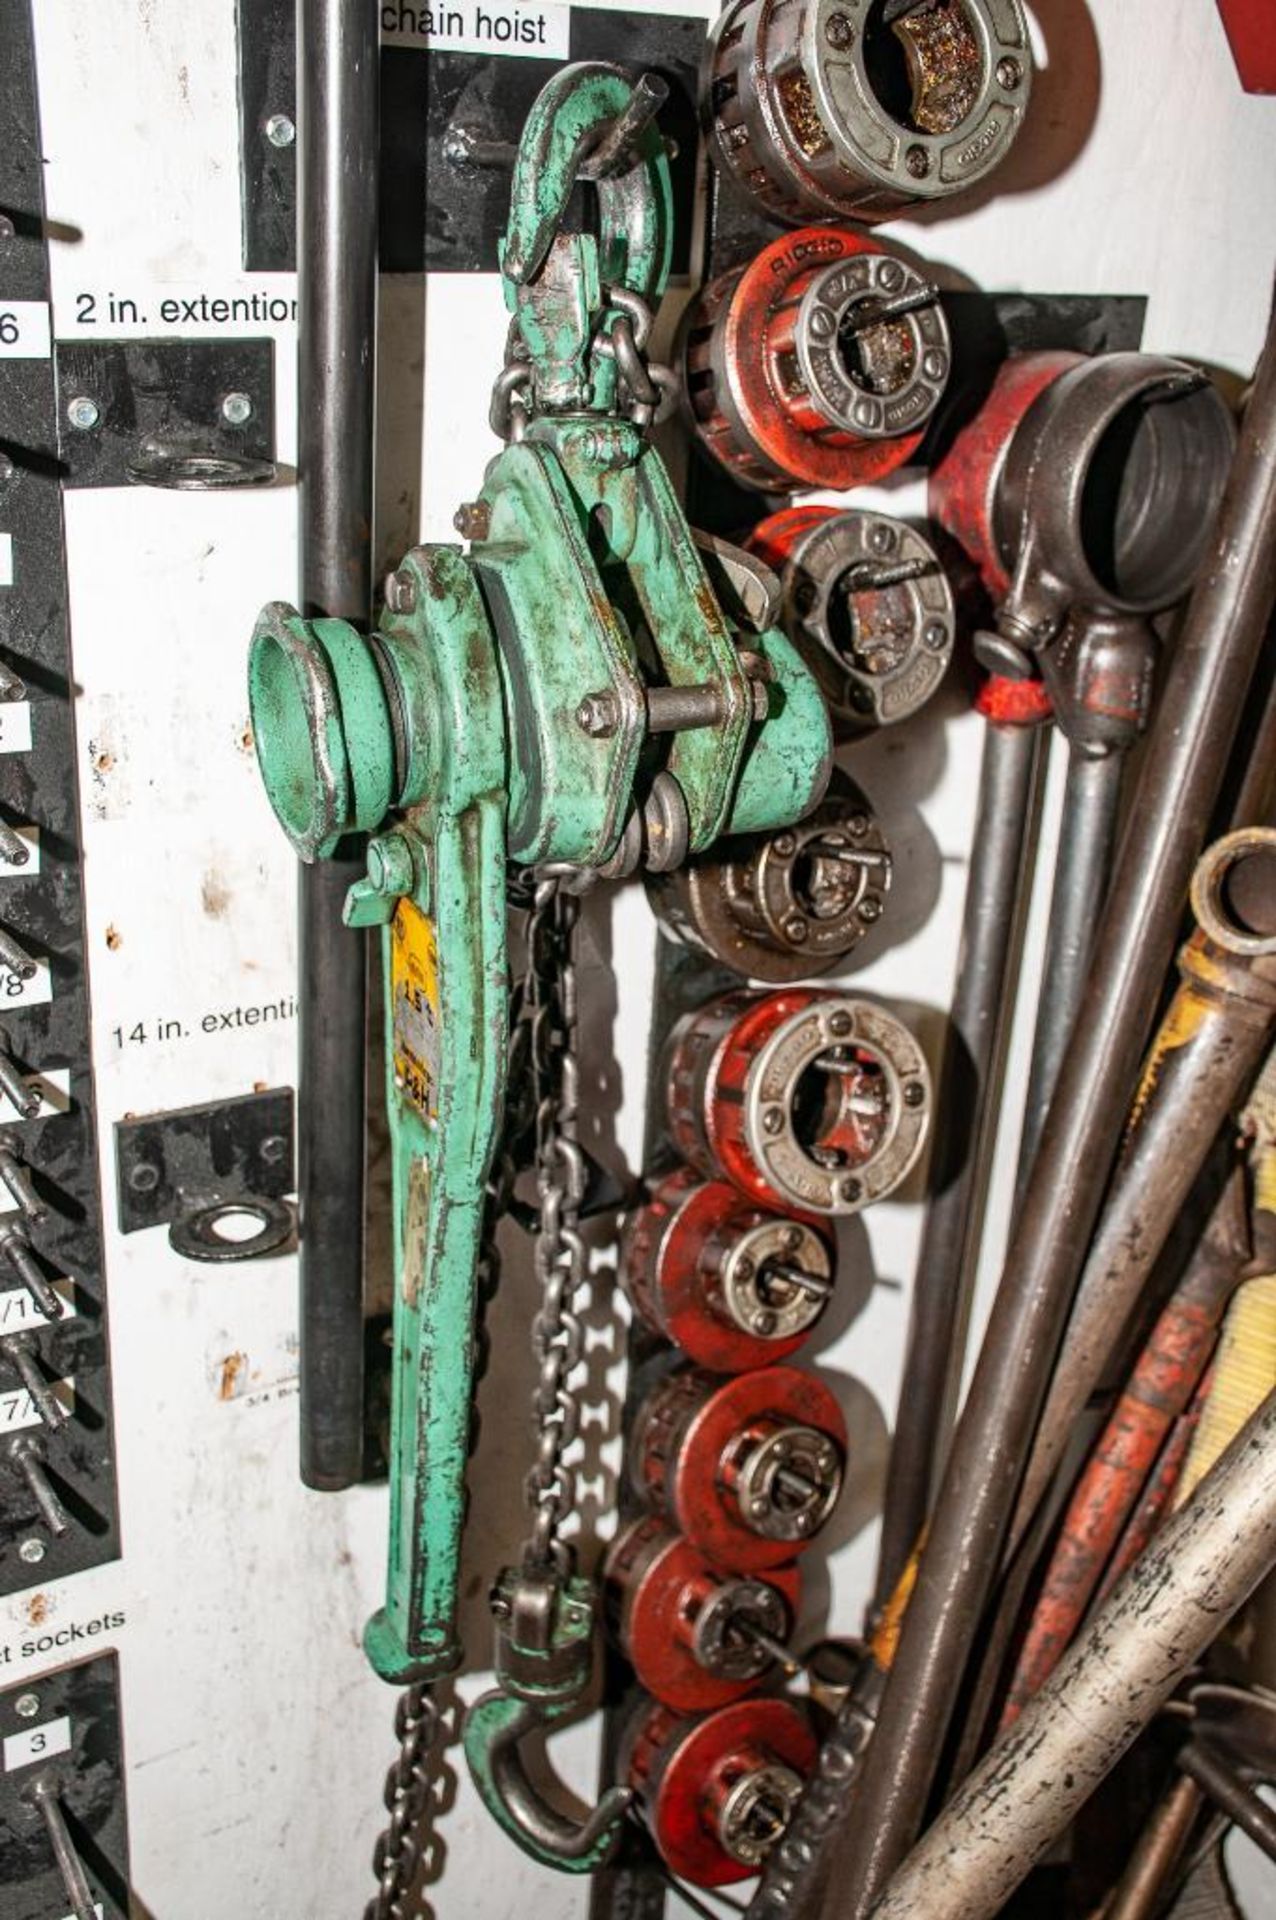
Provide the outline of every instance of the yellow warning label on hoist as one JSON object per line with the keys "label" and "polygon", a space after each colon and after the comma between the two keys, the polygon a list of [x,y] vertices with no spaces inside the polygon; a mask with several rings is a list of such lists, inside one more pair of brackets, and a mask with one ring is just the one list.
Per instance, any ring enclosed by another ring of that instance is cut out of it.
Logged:
{"label": "yellow warning label on hoist", "polygon": [[392,1047],[395,1084],[404,1099],[428,1117],[435,1111],[433,1092],[439,1079],[440,1049],[439,998],[437,950],[433,923],[410,899],[401,899],[390,928]]}

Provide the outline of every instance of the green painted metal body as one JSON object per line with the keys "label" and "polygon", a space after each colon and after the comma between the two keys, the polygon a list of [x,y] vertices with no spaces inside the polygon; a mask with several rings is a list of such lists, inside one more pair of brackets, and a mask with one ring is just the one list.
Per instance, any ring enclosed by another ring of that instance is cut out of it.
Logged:
{"label": "green painted metal body", "polygon": [[[558,228],[580,160],[628,107],[634,88],[611,69],[582,68],[555,75],[526,124],[504,252],[507,297],[529,356],[534,415],[525,438],[496,456],[484,484],[485,534],[469,548],[414,548],[396,575],[395,606],[370,641],[339,621],[308,622],[276,602],[260,618],[249,665],[257,757],[274,810],[303,858],[324,858],[354,828],[370,834],[367,877],[349,894],[348,923],[384,927],[388,1108],[393,1150],[396,1257],[388,1573],[385,1606],[367,1626],[366,1648],[378,1672],[395,1682],[438,1677],[458,1664],[457,1587],[471,1404],[477,1265],[485,1192],[503,1112],[508,1009],[504,863],[600,865],[615,853],[658,773],[672,775],[685,802],[693,852],[725,833],[791,824],[820,799],[832,760],[828,719],[816,685],[780,631],[747,638],[768,669],[765,715],[659,456],[615,407],[614,362],[590,349],[615,316],[606,289],[658,295],[669,267],[668,165],[654,127],[645,128],[620,174],[598,179],[601,235],[563,235]],[[533,1710],[542,1724],[571,1710],[589,1664],[565,1658],[574,1637],[587,1640],[593,1605],[581,1583],[563,1578],[548,1638],[505,1637],[514,1690],[484,1701],[467,1742],[485,1799],[520,1844],[559,1865],[575,1865],[552,1819],[539,1840],[505,1805],[509,1750]],[[715,723],[654,737],[648,726],[646,688],[711,685],[717,694]],[[577,719],[583,698],[607,696],[616,724],[599,734]]]}

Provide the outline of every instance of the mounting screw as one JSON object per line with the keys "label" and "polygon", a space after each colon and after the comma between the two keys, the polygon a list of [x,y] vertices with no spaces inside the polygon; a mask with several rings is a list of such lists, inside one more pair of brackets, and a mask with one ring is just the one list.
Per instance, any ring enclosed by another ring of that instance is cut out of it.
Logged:
{"label": "mounting screw", "polygon": [[16,471],[13,461],[8,455],[0,453],[0,485],[5,485],[13,479]]}
{"label": "mounting screw", "polygon": [[222,419],[228,424],[234,426],[242,426],[250,420],[254,412],[251,396],[241,391],[233,391],[224,396],[221,405]]}
{"label": "mounting screw", "polygon": [[947,630],[941,622],[932,622],[927,624],[923,632],[923,643],[929,649],[937,652],[943,650],[947,642]]}
{"label": "mounting screw", "polygon": [[35,1537],[30,1537],[21,1542],[18,1550],[20,1559],[25,1563],[31,1565],[40,1563],[45,1557],[47,1549],[43,1541]]}
{"label": "mounting screw", "polygon": [[999,84],[1007,91],[1012,91],[1018,87],[1022,78],[1022,70],[1017,60],[1007,56],[1000,60],[996,68],[996,77]]}
{"label": "mounting screw", "polygon": [[399,570],[388,575],[385,582],[384,597],[387,608],[392,612],[400,614],[412,614],[416,605],[416,585],[411,575],[405,571]]}
{"label": "mounting screw", "polygon": [[841,13],[832,13],[825,24],[825,37],[828,43],[836,49],[844,49],[850,45],[854,37],[854,29],[848,17]]}
{"label": "mounting screw", "polygon": [[98,404],[90,397],[86,395],[72,397],[67,407],[67,416],[71,425],[79,430],[89,430],[97,425],[100,419],[100,410]]}
{"label": "mounting screw", "polygon": [[269,116],[264,125],[265,138],[276,148],[284,149],[293,145],[296,138],[296,129],[294,121],[286,114],[279,113]]}
{"label": "mounting screw", "polygon": [[882,903],[877,897],[869,895],[859,903],[858,914],[861,920],[869,924],[876,922],[880,917],[882,912]]}
{"label": "mounting screw", "polygon": [[147,1194],[153,1192],[159,1186],[161,1178],[160,1169],[154,1163],[142,1161],[136,1164],[131,1170],[129,1176],[129,1185],[132,1191],[139,1194]]}
{"label": "mounting screw", "polygon": [[916,1108],[924,1103],[926,1096],[925,1088],[920,1082],[914,1081],[909,1083],[904,1087],[903,1094],[905,1105],[911,1108]]}
{"label": "mounting screw", "polygon": [[762,1123],[764,1132],[769,1136],[774,1137],[783,1131],[785,1123],[785,1110],[779,1106],[772,1106],[765,1111]]}
{"label": "mounting screw", "polygon": [[910,175],[918,179],[926,178],[930,170],[930,157],[921,145],[912,145],[907,151],[905,158],[906,166]]}
{"label": "mounting screw", "polygon": [[844,1204],[853,1205],[861,1199],[862,1189],[860,1181],[856,1179],[846,1179],[840,1183],[839,1193],[840,1199]]}
{"label": "mounting screw", "polygon": [[869,531],[868,544],[872,552],[878,555],[883,555],[893,550],[896,543],[895,530],[884,522],[875,522]]}
{"label": "mounting screw", "polygon": [[40,1710],[39,1696],[33,1692],[25,1692],[17,1697],[14,1703],[14,1712],[23,1720],[36,1718]]}
{"label": "mounting screw", "polygon": [[801,945],[807,940],[809,930],[805,920],[801,915],[795,914],[790,916],[784,921],[782,929],[785,938],[794,945]]}
{"label": "mounting screw", "polygon": [[288,1142],[284,1136],[276,1134],[263,1138],[260,1148],[260,1156],[266,1163],[274,1165],[281,1163],[287,1152]]}
{"label": "mounting screw", "polygon": [[843,1008],[831,1014],[828,1024],[830,1033],[836,1037],[842,1038],[850,1034],[853,1028],[853,1016]]}

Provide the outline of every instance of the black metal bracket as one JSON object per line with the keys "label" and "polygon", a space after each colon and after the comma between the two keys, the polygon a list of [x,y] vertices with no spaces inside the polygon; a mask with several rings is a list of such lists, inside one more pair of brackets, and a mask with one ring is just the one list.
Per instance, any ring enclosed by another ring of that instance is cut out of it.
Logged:
{"label": "black metal bracket", "polygon": [[[0,1695],[0,1736],[5,1763],[0,1773],[0,1875],[6,1920],[49,1920],[67,1913],[70,1903],[66,1883],[55,1858],[48,1822],[40,1810],[37,1784],[56,1801],[54,1819],[62,1822],[64,1843],[80,1863],[103,1920],[130,1913],[127,1821],[117,1656],[112,1652],[8,1685]],[[111,1633],[124,1617],[108,1612],[75,1622],[79,1640]],[[28,1637],[40,1651],[62,1637],[33,1628]]]}
{"label": "black metal bracket", "polygon": [[[509,168],[465,156],[513,153],[532,103],[556,63],[517,55],[474,53],[424,46],[384,46],[381,56],[381,175],[379,247],[381,271],[393,273],[497,271],[497,244],[508,214]],[[296,268],[296,9],[292,0],[237,0],[244,268],[251,271],[289,271]],[[672,161],[676,209],[674,274],[688,271],[697,153],[697,84],[706,28],[704,19],[573,5],[568,56],[572,61],[600,59],[658,73],[671,90],[659,123],[676,148]]]}
{"label": "black metal bracket", "polygon": [[[192,1259],[216,1262],[238,1261],[276,1250],[292,1236],[295,1220],[284,1198],[295,1189],[294,1094],[289,1087],[118,1121],[115,1130],[119,1223],[124,1234],[167,1223],[173,1249]],[[231,1221],[257,1220],[257,1231],[235,1238]]]}
{"label": "black metal bracket", "polygon": [[150,485],[187,490],[207,490],[268,483],[275,477],[274,343],[269,339],[162,339],[58,342],[55,349],[58,404],[58,441],[62,483],[69,488]]}

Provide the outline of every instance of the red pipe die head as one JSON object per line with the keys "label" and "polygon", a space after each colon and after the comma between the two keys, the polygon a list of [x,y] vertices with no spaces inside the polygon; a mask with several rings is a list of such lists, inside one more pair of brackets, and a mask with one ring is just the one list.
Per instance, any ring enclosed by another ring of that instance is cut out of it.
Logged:
{"label": "red pipe die head", "polygon": [[730,992],[683,1016],[670,1035],[666,1081],[670,1136],[685,1161],[708,1178],[724,1176],[763,1207],[827,1216],[852,1214],[893,1192],[915,1166],[925,1142],[932,1106],[930,1071],[918,1043],[898,1019],[875,1004],[839,992],[799,988],[772,993]]}
{"label": "red pipe die head", "polygon": [[637,1495],[720,1567],[747,1573],[777,1566],[806,1550],[827,1523],[841,1491],[847,1444],[846,1424],[836,1399],[818,1378],[780,1365],[725,1379],[697,1369],[677,1369],[653,1388],[640,1407],[631,1437],[630,1478]]}
{"label": "red pipe die head", "polygon": [[722,1886],[754,1877],[786,1829],[798,1797],[815,1768],[819,1747],[807,1718],[793,1702],[781,1699],[748,1699],[697,1718],[684,1718],[656,1701],[640,1709],[626,1731],[619,1756],[621,1777],[637,1794],[658,1851],[672,1873],[698,1887]]}
{"label": "red pipe die head", "polygon": [[646,1322],[699,1364],[720,1373],[735,1373],[781,1361],[797,1351],[823,1314],[833,1287],[834,1253],[827,1236],[811,1222],[759,1210],[726,1182],[703,1183],[691,1169],[681,1168],[661,1182],[645,1205],[626,1223],[620,1270],[627,1294]]}
{"label": "red pipe die head", "polygon": [[775,1672],[774,1659],[751,1631],[755,1629],[771,1641],[787,1642],[798,1606],[800,1578],[796,1565],[774,1567],[763,1576],[724,1573],[681,1535],[671,1532],[657,1516],[649,1515],[628,1526],[611,1545],[603,1569],[604,1602],[610,1631],[645,1689],[664,1704],[682,1712],[697,1712],[727,1704],[753,1691]]}
{"label": "red pipe die head", "polygon": [[926,704],[941,683],[952,655],[956,631],[955,600],[939,555],[923,533],[905,522],[877,512],[809,506],[784,510],[761,521],[746,544],[781,576],[784,628],[818,679],[839,732],[853,733],[906,720]]}
{"label": "red pipe die head", "polygon": [[929,283],[906,261],[849,228],[803,228],[772,241],[747,267],[722,275],[702,291],[684,318],[678,354],[687,413],[701,444],[738,483],[766,492],[791,492],[807,486],[845,490],[879,480],[909,460],[944,391],[952,363],[947,320],[935,295],[905,312],[887,312],[925,295]]}

